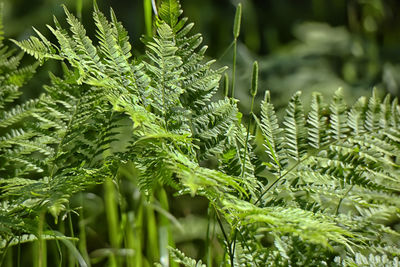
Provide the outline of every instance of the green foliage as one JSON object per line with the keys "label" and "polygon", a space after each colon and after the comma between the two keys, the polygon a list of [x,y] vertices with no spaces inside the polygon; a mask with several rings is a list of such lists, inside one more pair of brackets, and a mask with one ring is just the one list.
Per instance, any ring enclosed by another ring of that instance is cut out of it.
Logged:
{"label": "green foliage", "polygon": [[183,253],[177,249],[171,248],[169,248],[170,253],[172,254],[172,258],[173,258],[175,262],[182,264],[183,266],[190,267],[206,267],[206,265],[201,263],[203,262],[201,260],[197,262],[195,260],[188,257]]}
{"label": "green foliage", "polygon": [[[56,219],[68,212],[68,205],[71,195],[95,183],[113,180],[118,185],[117,176],[127,163],[132,164],[141,191],[149,198],[163,186],[172,187],[177,195],[191,194],[207,198],[221,229],[226,260],[230,265],[257,266],[316,266],[336,263],[344,265],[363,264],[371,257],[371,263],[397,263],[399,234],[391,225],[399,219],[400,168],[399,164],[400,146],[400,106],[388,96],[382,101],[375,90],[368,100],[364,97],[348,108],[341,90],[336,91],[329,106],[317,92],[312,98],[310,112],[306,114],[299,91],[290,100],[283,120],[279,123],[268,91],[261,105],[261,118],[252,113],[256,126],[256,131],[244,127],[235,98],[215,99],[224,68],[214,69],[212,60],[207,62],[201,34],[190,34],[193,24],[187,24],[177,0],[166,0],[161,2],[153,38],[142,38],[146,46],[145,54],[139,58],[133,58],[127,33],[111,9],[110,20],[94,6],[94,17],[97,41],[92,40],[79,20],[65,8],[68,31],[54,18],[54,26],[48,26],[58,43],[54,45],[41,34],[21,42],[14,41],[21,49],[41,62],[50,59],[63,60],[64,78],[51,76],[51,84],[45,87],[46,92],[40,98],[10,109],[5,105],[18,97],[17,89],[27,75],[17,70],[11,59],[3,80],[15,87],[2,86],[2,111],[0,126],[6,130],[0,138],[1,210],[1,233],[7,247],[24,234],[33,234],[42,238],[38,215],[49,211]],[[174,260],[186,266],[203,266],[172,247],[170,251]],[[254,64],[251,94],[256,95],[258,66]],[[118,133],[124,129],[130,132],[124,140]],[[118,248],[120,239],[115,236],[111,246]],[[157,253],[150,253],[149,260],[156,261]],[[154,223],[151,212],[146,216]],[[113,197],[108,197],[114,209]],[[154,235],[151,242],[158,238]]]}

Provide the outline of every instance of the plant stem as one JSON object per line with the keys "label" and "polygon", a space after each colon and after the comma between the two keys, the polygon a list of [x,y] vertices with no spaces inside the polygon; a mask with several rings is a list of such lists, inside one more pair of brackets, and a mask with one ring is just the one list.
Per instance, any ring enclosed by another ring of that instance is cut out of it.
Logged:
{"label": "plant stem", "polygon": [[234,98],[235,85],[236,67],[237,46],[237,40],[239,36],[240,32],[241,18],[242,10],[242,6],[240,2],[237,6],[235,16],[233,31],[234,42],[233,43],[233,57],[232,76],[232,86],[231,97]]}
{"label": "plant stem", "polygon": [[234,267],[234,255],[232,249],[232,245],[228,238],[223,226],[223,225],[218,212],[215,206],[214,208],[216,215],[217,221],[223,234],[225,241],[227,244],[228,249],[228,253],[230,258],[231,267]]}
{"label": "plant stem", "polygon": [[81,208],[79,216],[79,237],[78,246],[81,253],[84,259],[88,264],[90,267],[90,260],[87,249],[86,242],[86,225],[84,217],[83,202],[83,194],[81,194],[80,199],[80,204]]}
{"label": "plant stem", "polygon": [[143,0],[144,11],[144,15],[146,34],[149,37],[153,36],[152,35],[152,4],[151,0]]}
{"label": "plant stem", "polygon": [[6,243],[4,250],[3,249],[2,254],[0,260],[0,266],[3,266],[3,263],[5,258],[10,244],[13,238],[12,236]]}
{"label": "plant stem", "polygon": [[[109,238],[110,243],[113,250],[117,250],[119,247],[119,235],[118,210],[116,198],[116,192],[113,180],[111,177],[107,177],[104,184],[105,196],[105,207],[108,226]],[[115,267],[119,267],[118,262],[116,257],[114,253],[111,253],[109,258],[110,260],[110,266]]]}
{"label": "plant stem", "polygon": [[251,114],[253,114],[253,110],[254,100],[255,96],[252,97],[251,105],[250,116],[248,120],[247,131],[245,143],[244,156],[243,154],[242,165],[242,180],[244,177],[246,164],[246,160],[248,147],[250,133],[251,121]]}
{"label": "plant stem", "polygon": [[211,206],[209,206],[207,214],[208,215],[208,219],[205,243],[206,251],[206,258],[207,266],[212,267],[212,250],[211,248],[212,238],[214,235],[214,231],[212,231],[211,235],[210,232],[211,224],[213,223],[214,228],[215,226],[215,224],[212,219],[215,215]]}
{"label": "plant stem", "polygon": [[[171,230],[171,225],[170,221],[166,216],[161,214],[159,218],[159,243],[160,259],[160,263],[164,266],[178,267],[177,263],[173,261],[169,261],[169,253],[167,247],[175,247]],[[169,206],[167,193],[162,186],[158,193],[158,199],[160,203],[160,207],[165,211],[169,211]]]}
{"label": "plant stem", "polygon": [[80,20],[82,17],[82,12],[83,0],[76,0],[76,11],[77,15],[76,13],[78,19]]}
{"label": "plant stem", "polygon": [[38,267],[46,267],[47,265],[47,256],[46,241],[47,240],[43,239],[43,232],[45,217],[45,212],[41,212],[39,216],[39,223],[38,230],[39,228],[38,237]]}
{"label": "plant stem", "polygon": [[[157,225],[155,216],[155,212],[153,208],[147,202],[147,207],[145,207],[145,211],[147,224],[147,247],[146,249],[147,253],[147,257],[151,265],[158,261],[159,257],[158,248],[159,248],[158,241]],[[149,199],[150,203],[154,201],[154,197],[152,195]]]}
{"label": "plant stem", "polygon": [[235,84],[236,70],[236,66],[237,48],[237,40],[235,37],[233,45],[233,54],[232,77],[232,85],[231,94],[231,98],[234,98],[235,88]]}
{"label": "plant stem", "polygon": [[338,215],[339,213],[339,211],[341,204],[344,199],[352,189],[354,185],[351,185],[347,191],[345,193],[341,199],[340,197],[335,213],[335,215]]}

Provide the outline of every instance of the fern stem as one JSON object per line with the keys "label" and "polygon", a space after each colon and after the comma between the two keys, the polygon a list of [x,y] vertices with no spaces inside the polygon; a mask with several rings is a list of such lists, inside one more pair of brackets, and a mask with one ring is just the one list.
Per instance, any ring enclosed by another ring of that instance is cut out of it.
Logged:
{"label": "fern stem", "polygon": [[55,152],[56,150],[53,160],[50,175],[50,179],[54,178],[53,177],[56,166],[56,164],[55,162],[58,157],[63,144],[66,137],[69,131],[73,121],[77,113],[79,105],[80,105],[81,100],[80,97],[77,103],[76,103],[74,111],[68,122],[67,126],[63,135],[61,138],[60,142],[58,143]]}
{"label": "fern stem", "polygon": [[[287,170],[281,175],[269,186],[263,191],[254,204],[255,205],[259,202],[266,193],[279,181],[296,168],[303,162],[311,156],[313,155],[311,154],[306,154],[306,155],[294,164],[291,168]],[[348,137],[347,137],[340,140],[334,140],[328,143],[324,146],[317,150],[320,151],[327,149],[330,146],[339,141],[343,141],[342,142],[348,139]]]}
{"label": "fern stem", "polygon": [[220,216],[215,206],[214,205],[214,209],[216,214],[217,221],[223,234],[226,243],[227,243],[229,258],[230,256],[230,262],[232,267],[234,267],[234,255],[232,249],[232,244],[229,240],[223,226],[222,222],[220,218]]}
{"label": "fern stem", "polygon": [[222,53],[218,58],[217,61],[221,61],[221,60],[228,52],[232,47],[234,43],[234,41],[232,41],[229,45],[229,46],[225,48],[225,49]]}
{"label": "fern stem", "polygon": [[[68,224],[70,235],[73,239],[74,237],[74,233],[72,219],[72,213],[69,206],[69,203],[67,203],[68,217]],[[76,266],[76,262],[74,257],[70,253],[69,262],[69,266]],[[72,240],[73,243],[76,241]]]}
{"label": "fern stem", "polygon": [[257,93],[258,87],[258,63],[256,60],[253,64],[252,77],[251,84],[250,93],[252,97],[251,100],[251,104],[248,122],[247,129],[245,144],[245,148],[243,157],[242,174],[242,179],[244,179],[245,170],[246,166],[246,160],[248,148],[250,132],[251,125],[254,106],[255,97]]}
{"label": "fern stem", "polygon": [[344,199],[352,189],[354,185],[351,185],[347,191],[345,193],[339,200],[335,213],[336,217],[339,213],[339,211],[341,204]]}
{"label": "fern stem", "polygon": [[[243,235],[240,230],[239,232],[237,227],[236,229],[237,231],[241,237],[242,240],[246,248],[249,252],[251,254],[252,251],[247,243],[247,241],[246,243]],[[259,267],[259,264],[257,263],[258,262],[253,260],[253,263],[258,267]]]}

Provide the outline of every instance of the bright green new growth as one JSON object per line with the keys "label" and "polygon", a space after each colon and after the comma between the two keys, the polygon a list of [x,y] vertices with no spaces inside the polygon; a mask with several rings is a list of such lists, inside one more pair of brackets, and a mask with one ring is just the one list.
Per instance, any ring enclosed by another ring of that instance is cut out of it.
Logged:
{"label": "bright green new growth", "polygon": [[[223,234],[227,263],[232,265],[257,266],[317,266],[331,264],[350,266],[372,256],[378,267],[381,262],[397,262],[399,233],[390,227],[391,219],[399,215],[400,170],[399,166],[400,144],[400,106],[388,96],[382,102],[375,91],[370,99],[361,98],[349,110],[339,89],[328,106],[317,92],[313,95],[310,112],[306,115],[299,92],[289,102],[283,122],[279,123],[268,91],[261,105],[261,117],[251,114],[257,125],[255,134],[243,127],[235,99],[213,100],[225,68],[212,69],[213,61],[205,61],[206,49],[199,34],[189,34],[193,24],[186,24],[178,0],[166,0],[161,3],[153,37],[144,39],[146,51],[142,59],[132,58],[131,48],[126,31],[111,10],[111,22],[95,6],[93,15],[97,30],[97,42],[91,40],[77,18],[65,9],[70,31],[63,29],[55,18],[55,27],[48,26],[59,44],[52,44],[42,34],[15,44],[38,60],[59,59],[70,65],[64,65],[65,75],[63,79],[52,76],[52,84],[45,87],[46,93],[38,99],[2,112],[0,123],[8,132],[0,137],[1,204],[0,222],[3,247],[17,243],[23,234],[39,234],[43,229],[37,229],[37,214],[49,212],[56,218],[67,209],[70,196],[92,184],[115,178],[120,167],[127,162],[133,163],[139,174],[138,180],[141,190],[150,197],[153,192],[166,185],[173,187],[180,194],[200,195],[206,197],[215,211]],[[2,84],[0,103],[9,102],[17,97],[18,82],[10,89]],[[176,249],[171,249],[171,254],[176,261],[187,266],[201,266],[201,262],[193,261]],[[121,127],[130,127],[129,141],[122,143],[116,131]],[[254,63],[251,96],[256,95],[258,67]],[[215,168],[207,168],[205,161],[215,159]],[[257,144],[264,153],[260,155],[253,151]],[[261,135],[263,144],[259,144],[253,135]],[[5,75],[1,82],[11,80]],[[44,231],[49,235],[55,234],[51,231]],[[14,73],[15,68],[5,73]]]}

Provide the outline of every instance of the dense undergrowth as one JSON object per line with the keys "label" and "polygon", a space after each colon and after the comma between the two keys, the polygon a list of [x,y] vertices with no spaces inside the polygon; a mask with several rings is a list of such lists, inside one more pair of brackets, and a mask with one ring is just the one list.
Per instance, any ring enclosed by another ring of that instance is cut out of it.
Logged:
{"label": "dense undergrowth", "polygon": [[[327,103],[319,93],[313,93],[308,114],[304,110],[299,91],[290,99],[282,121],[278,121],[269,91],[265,92],[259,116],[253,113],[253,104],[247,121],[236,105],[234,76],[231,83],[225,78],[225,98],[218,99],[217,94],[225,68],[214,68],[214,60],[206,60],[201,34],[190,34],[193,24],[183,17],[178,0],[164,0],[158,8],[152,36],[142,37],[147,50],[141,57],[133,57],[127,33],[112,11],[109,19],[94,6],[93,18],[97,29],[96,40],[89,38],[79,20],[65,8],[68,29],[55,18],[53,26],[48,26],[57,43],[52,43],[39,32],[28,40],[14,41],[24,52],[35,57],[39,63],[49,60],[62,60],[63,78],[50,74],[51,82],[39,98],[16,105],[20,93],[19,88],[30,79],[37,65],[19,68],[20,57],[1,43],[0,144],[1,205],[0,210],[1,260],[4,264],[20,266],[27,264],[20,256],[31,249],[35,266],[96,266],[151,266],[156,263],[166,266],[199,266],[203,264],[185,256],[175,243],[174,229],[182,226],[168,210],[176,198],[188,196],[208,199],[208,223],[204,236],[206,252],[202,261],[211,266],[399,266],[400,122],[400,105],[389,95],[381,99],[375,90],[370,97],[362,97],[353,105],[347,106],[340,88]],[[90,198],[84,192],[97,187],[101,184],[108,238],[104,247],[92,250],[85,241],[94,234],[84,208],[70,208],[72,198],[84,207]],[[254,62],[250,90],[253,101],[258,91],[258,64]],[[240,29],[240,6],[238,6],[233,38],[237,39]]]}

